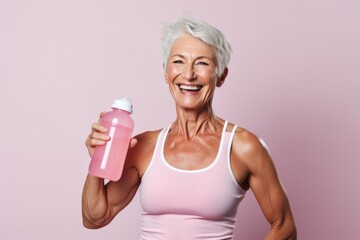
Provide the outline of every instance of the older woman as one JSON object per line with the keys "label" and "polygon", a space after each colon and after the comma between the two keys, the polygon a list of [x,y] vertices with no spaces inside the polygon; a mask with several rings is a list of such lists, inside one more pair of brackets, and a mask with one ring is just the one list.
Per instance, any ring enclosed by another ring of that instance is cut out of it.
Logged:
{"label": "older woman", "polygon": [[[132,139],[121,179],[116,182],[110,182],[105,185],[103,179],[88,174],[83,191],[83,223],[86,228],[99,228],[105,226],[132,200],[140,185],[140,195],[142,208],[141,239],[183,240],[188,239],[232,239],[234,230],[237,207],[248,189],[252,190],[271,228],[265,239],[296,239],[296,228],[287,197],[282,187],[269,153],[261,140],[249,131],[230,123],[214,114],[212,104],[215,88],[223,85],[228,72],[227,65],[230,59],[231,47],[220,31],[206,23],[192,19],[180,18],[166,28],[163,38],[163,51],[165,79],[176,105],[176,120],[167,127],[161,130],[145,132]],[[104,144],[108,139],[105,128],[98,122],[93,124],[92,131],[85,142],[91,157],[96,146]]]}

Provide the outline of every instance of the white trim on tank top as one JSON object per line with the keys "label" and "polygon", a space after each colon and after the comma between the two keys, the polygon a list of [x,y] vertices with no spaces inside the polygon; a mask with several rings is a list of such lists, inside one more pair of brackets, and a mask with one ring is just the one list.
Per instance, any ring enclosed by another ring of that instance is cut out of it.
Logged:
{"label": "white trim on tank top", "polygon": [[231,152],[232,146],[234,135],[236,131],[237,127],[237,125],[234,125],[233,130],[232,128],[231,135],[229,141],[227,152],[227,165],[229,173],[231,177],[231,178],[235,184],[243,193],[244,195],[246,192],[246,190],[245,190],[240,186],[235,177],[233,170],[231,166]]}
{"label": "white trim on tank top", "polygon": [[[158,151],[161,151],[162,161],[172,169],[176,171],[187,173],[196,173],[205,171],[215,165],[219,158],[225,136],[228,121],[225,121],[222,133],[220,144],[217,155],[214,161],[208,166],[204,168],[195,170],[187,170],[181,169],[174,167],[171,165],[165,160],[163,152],[165,140],[171,126],[170,124],[167,128],[162,129],[159,134],[158,137],[154,150],[153,154],[149,163],[142,177],[144,177],[146,174],[150,169],[154,161]],[[231,167],[231,162],[230,158],[233,139],[237,126],[236,124],[232,129],[231,134],[231,138],[230,136],[226,157],[227,155],[227,160],[226,158],[229,173],[235,185],[245,194],[247,191],[242,188],[238,183],[234,175],[233,171]],[[164,133],[165,135],[161,140],[161,137]],[[161,143],[161,148],[160,146]]]}
{"label": "white trim on tank top", "polygon": [[190,170],[182,169],[175,167],[170,164],[169,164],[164,155],[164,148],[167,136],[170,129],[171,125],[168,127],[163,138],[163,141],[160,149],[161,153],[161,159],[164,164],[171,169],[178,172],[189,173],[197,173],[206,171],[210,169],[214,166],[215,166],[218,161],[220,157],[221,152],[222,152],[225,135],[227,127],[228,121],[225,121],[224,124],[222,131],[220,143],[219,145],[217,154],[215,158],[210,165],[207,166],[203,168],[199,169]]}

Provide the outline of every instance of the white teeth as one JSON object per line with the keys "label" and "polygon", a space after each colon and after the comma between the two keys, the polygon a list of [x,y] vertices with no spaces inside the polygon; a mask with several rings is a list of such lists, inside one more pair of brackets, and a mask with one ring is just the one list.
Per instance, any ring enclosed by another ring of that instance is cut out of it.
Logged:
{"label": "white teeth", "polygon": [[201,89],[201,86],[195,86],[185,85],[181,85],[179,86],[181,90],[185,90],[196,91]]}

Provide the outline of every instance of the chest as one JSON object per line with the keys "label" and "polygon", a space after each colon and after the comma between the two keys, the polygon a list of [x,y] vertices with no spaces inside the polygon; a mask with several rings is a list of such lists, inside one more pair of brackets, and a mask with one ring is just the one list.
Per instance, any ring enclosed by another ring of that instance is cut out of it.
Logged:
{"label": "chest", "polygon": [[217,156],[219,151],[221,140],[220,136],[212,135],[214,136],[208,136],[204,138],[199,137],[190,141],[178,138],[175,136],[168,136],[168,137],[164,145],[164,155],[165,161],[175,168],[186,170],[195,170],[204,168],[212,164]]}
{"label": "chest", "polygon": [[[194,146],[188,145],[189,148],[197,151],[188,152],[184,144],[178,148],[172,156],[177,156],[177,159],[165,154],[165,144],[156,151],[153,157],[152,162],[142,180],[140,195],[142,207],[145,212],[152,215],[175,214],[197,216],[197,218],[216,219],[220,219],[224,217],[234,216],[238,204],[244,196],[244,192],[237,184],[232,175],[228,162],[228,153],[226,144],[219,146],[219,141],[216,147],[210,147],[205,145],[208,150],[202,151],[196,148],[203,145]],[[214,155],[210,157],[206,156],[206,151],[210,151]],[[201,160],[201,157],[205,157],[205,161]],[[211,148],[217,148],[213,152]],[[196,161],[196,164],[191,163]],[[166,157],[171,159],[165,159]]]}

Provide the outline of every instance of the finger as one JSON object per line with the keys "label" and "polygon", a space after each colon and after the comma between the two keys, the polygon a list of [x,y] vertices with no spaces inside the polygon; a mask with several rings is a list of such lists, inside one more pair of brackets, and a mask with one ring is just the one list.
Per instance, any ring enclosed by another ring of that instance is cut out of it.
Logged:
{"label": "finger", "polygon": [[137,139],[136,138],[132,138],[130,141],[130,148],[133,148],[137,143]]}
{"label": "finger", "polygon": [[104,116],[106,112],[104,111],[99,114],[99,118],[98,122],[101,122],[102,117]]}
{"label": "finger", "polygon": [[104,133],[108,130],[102,125],[100,124],[102,123],[97,122],[93,124],[92,127],[92,131],[94,131],[94,130],[98,132],[102,132]]}
{"label": "finger", "polygon": [[88,147],[93,147],[91,148],[98,146],[99,146],[103,145],[107,142],[102,140],[96,139],[89,139],[88,142]]}
{"label": "finger", "polygon": [[96,147],[96,145],[101,144],[99,145],[103,144],[101,142],[101,140],[98,140],[91,138],[91,135],[89,135],[85,142],[86,147],[89,149]]}
{"label": "finger", "polygon": [[107,135],[102,133],[96,132],[95,132],[91,134],[90,138],[93,139],[99,140],[106,141],[110,140],[110,136]]}
{"label": "finger", "polygon": [[94,131],[93,132],[89,134],[85,142],[86,146],[89,147],[93,147],[97,145],[102,145],[111,139],[108,135],[98,132]]}

